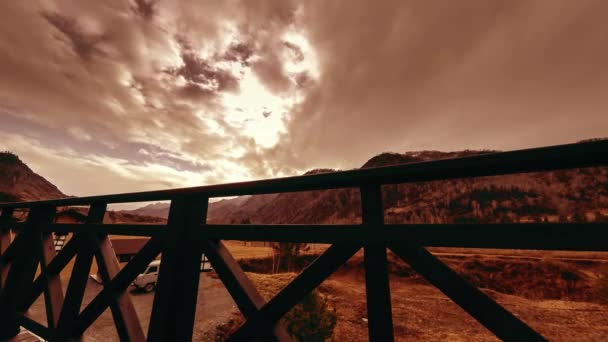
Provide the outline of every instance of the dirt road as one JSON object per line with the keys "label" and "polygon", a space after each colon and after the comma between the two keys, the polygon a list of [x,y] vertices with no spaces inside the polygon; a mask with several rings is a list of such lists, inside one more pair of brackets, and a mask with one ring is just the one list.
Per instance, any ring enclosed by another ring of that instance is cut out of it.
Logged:
{"label": "dirt road", "polygon": [[[193,341],[211,341],[214,330],[218,323],[226,320],[227,316],[237,308],[220,281],[212,277],[207,273],[201,273],[195,325]],[[98,342],[119,341],[115,328],[111,313],[108,308],[86,332],[84,342]],[[132,292],[131,294],[134,305],[145,333],[147,332],[154,293],[148,293]],[[31,317],[46,325],[46,318],[44,308],[44,301],[41,296],[30,309],[29,313]],[[103,289],[101,285],[89,279],[85,294],[82,309]],[[70,278],[62,279],[65,291]]]}

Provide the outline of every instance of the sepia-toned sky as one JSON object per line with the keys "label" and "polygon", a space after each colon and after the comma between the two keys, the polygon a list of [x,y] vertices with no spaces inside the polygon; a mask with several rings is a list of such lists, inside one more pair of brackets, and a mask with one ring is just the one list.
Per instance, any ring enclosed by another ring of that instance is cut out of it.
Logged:
{"label": "sepia-toned sky", "polygon": [[435,1],[287,1],[121,0],[103,1],[63,0],[59,1],[3,1],[0,5],[0,150],[12,150],[33,168],[68,194],[81,195],[158,189],[297,174],[316,167],[349,168],[358,167],[373,155],[386,151],[401,152],[426,149],[451,150],[488,148],[506,150],[573,142],[608,134],[608,2],[580,0],[494,1],[485,0]]}

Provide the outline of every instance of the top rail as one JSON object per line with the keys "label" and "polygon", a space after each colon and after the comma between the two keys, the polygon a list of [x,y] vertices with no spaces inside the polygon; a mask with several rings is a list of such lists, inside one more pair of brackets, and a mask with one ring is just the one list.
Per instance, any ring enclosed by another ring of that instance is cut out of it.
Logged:
{"label": "top rail", "polygon": [[30,208],[38,206],[54,206],[87,205],[98,203],[120,203],[169,200],[179,196],[188,196],[221,197],[330,189],[356,187],[366,184],[390,184],[502,175],[511,174],[608,165],[608,140],[595,141],[495,153],[466,157],[414,163],[392,166],[342,171],[328,173],[213,185],[163,190],[84,197],[67,198],[51,200],[8,203],[0,203],[0,208]]}

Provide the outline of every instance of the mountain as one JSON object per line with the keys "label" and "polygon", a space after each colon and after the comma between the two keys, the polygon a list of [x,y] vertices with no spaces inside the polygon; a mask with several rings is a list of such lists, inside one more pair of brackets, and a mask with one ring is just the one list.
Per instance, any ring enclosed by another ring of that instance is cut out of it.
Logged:
{"label": "mountain", "polygon": [[157,203],[153,203],[133,210],[125,210],[119,211],[126,214],[130,214],[157,217],[166,219],[168,217],[169,205],[168,203],[161,202]]}
{"label": "mountain", "polygon": [[[233,221],[239,221],[239,217],[245,220],[255,213],[259,209],[275,199],[278,196],[275,194],[267,194],[269,195],[247,196],[243,196],[221,200],[209,203],[208,214],[207,219],[209,223],[222,222],[227,217],[231,217]],[[123,210],[122,213],[136,215],[157,217],[165,219],[168,218],[169,208],[169,203],[163,202],[154,203],[132,210]]]}
{"label": "mountain", "polygon": [[[33,171],[15,154],[8,152],[0,152],[0,202],[28,201],[37,200],[55,199],[68,197],[54,185],[44,178]],[[113,211],[109,210],[103,221],[107,223],[135,223],[162,224],[167,221],[154,215],[140,215]],[[82,220],[86,217],[87,209],[83,207],[74,207],[70,208],[59,208],[60,215],[72,215],[78,221]]]}
{"label": "mountain", "polygon": [[[389,185],[383,187],[383,202],[385,209],[385,219],[387,223],[479,223],[559,221],[608,221],[608,168],[591,168],[566,170],[429,182]],[[266,195],[243,196],[210,203],[207,222],[232,224],[253,223],[296,224],[300,223],[317,224],[344,224],[361,222],[359,190],[355,189],[337,189],[333,190],[286,193]],[[422,151],[401,153],[383,153],[369,159],[361,168],[387,166],[408,163],[470,156],[496,152],[488,150],[466,150],[454,152]],[[160,212],[159,217],[167,217],[169,204],[154,204],[130,212],[155,216],[154,211]],[[329,169],[317,169],[305,173],[310,174],[336,171]]]}
{"label": "mountain", "polygon": [[495,150],[466,150],[462,151],[449,152],[433,151],[422,151],[399,153],[385,152],[371,158],[361,168],[366,168],[386,166],[411,163],[444,159],[450,159],[499,152]]}
{"label": "mountain", "polygon": [[[383,200],[386,223],[474,223],[608,221],[608,168],[590,168],[553,171],[478,178],[389,185],[383,187]],[[262,200],[258,208],[245,210],[233,209],[209,219],[210,223],[338,224],[357,223],[361,221],[360,198],[358,189],[328,190],[277,194],[273,198]],[[386,166],[407,163],[470,156],[494,152],[485,150],[479,151],[468,150],[455,152],[425,151],[402,153],[383,153],[372,158],[364,164],[363,168]],[[308,173],[330,172],[334,170],[314,170]],[[258,196],[248,196],[248,201],[254,201]]]}
{"label": "mountain", "polygon": [[0,202],[24,201],[50,199],[68,197],[63,193],[54,185],[33,171],[14,154],[9,152],[0,152]]}
{"label": "mountain", "polygon": [[[383,186],[383,199],[386,223],[446,223],[469,222],[492,223],[502,222],[565,221],[608,221],[608,168],[592,168],[465,179],[391,185]],[[359,189],[337,189],[330,190],[247,196],[222,199],[209,204],[208,223],[273,223],[344,224],[361,222]],[[3,151],[0,155],[0,201],[35,200],[67,197],[58,188],[33,171],[14,154]],[[450,158],[462,157],[494,152],[485,150],[479,151],[466,150],[456,152],[422,151],[401,153],[383,153],[373,157],[363,164],[362,168],[376,167]],[[165,203],[153,203],[135,210],[108,213],[108,220],[115,222],[163,223],[168,215],[169,205]],[[316,169],[305,173],[310,174],[336,171],[329,169]]]}

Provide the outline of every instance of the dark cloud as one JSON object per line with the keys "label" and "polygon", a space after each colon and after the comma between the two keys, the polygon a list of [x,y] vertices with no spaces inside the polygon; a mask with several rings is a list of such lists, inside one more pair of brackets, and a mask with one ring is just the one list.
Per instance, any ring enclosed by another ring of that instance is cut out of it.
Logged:
{"label": "dark cloud", "polygon": [[585,137],[603,135],[608,131],[608,99],[600,89],[608,89],[608,26],[603,15],[608,9],[608,3],[601,1],[564,2],[481,1],[435,1],[386,1],[380,2],[358,1],[324,3],[303,2],[299,24],[306,29],[309,39],[320,59],[321,77],[308,94],[303,104],[291,113],[291,121],[280,145],[311,166],[327,167],[356,166],[380,151],[394,150],[486,148],[509,149],[573,142]]}
{"label": "dark cloud", "polygon": [[153,17],[153,16],[156,12],[156,4],[159,0],[135,0],[135,4],[133,8],[136,13],[145,19],[149,19]]}
{"label": "dark cloud", "polygon": [[233,62],[238,62],[245,66],[249,66],[249,61],[253,55],[254,51],[252,47],[246,43],[238,42],[240,43],[235,43],[230,46],[220,59]]}
{"label": "dark cloud", "polygon": [[222,91],[226,90],[230,91],[234,91],[238,89],[238,79],[228,71],[213,66],[207,61],[199,57],[192,51],[183,51],[181,55],[183,66],[169,71],[170,73],[184,77],[188,81],[200,85],[202,88],[209,89],[216,91]]}
{"label": "dark cloud", "polygon": [[101,55],[102,51],[98,46],[107,38],[103,33],[99,34],[93,33],[86,33],[78,25],[75,19],[66,17],[56,13],[49,13],[43,12],[41,15],[56,29],[62,34],[56,37],[59,41],[64,41],[73,49],[74,53],[84,60],[90,60],[95,55]]}

